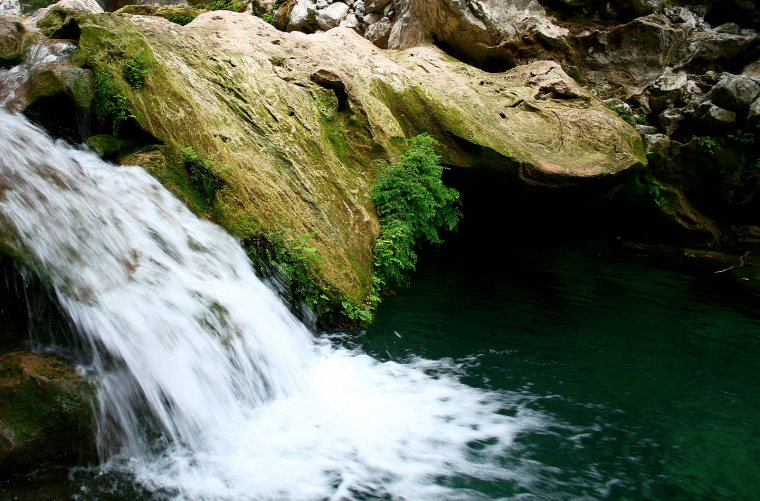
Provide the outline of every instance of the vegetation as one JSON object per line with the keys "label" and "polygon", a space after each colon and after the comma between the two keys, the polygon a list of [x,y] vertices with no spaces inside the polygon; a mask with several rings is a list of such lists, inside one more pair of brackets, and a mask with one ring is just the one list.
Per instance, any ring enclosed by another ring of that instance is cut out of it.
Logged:
{"label": "vegetation", "polygon": [[666,205],[668,201],[665,195],[669,190],[657,181],[656,179],[652,178],[650,182],[647,185],[648,191],[656,205],[661,206]]}
{"label": "vegetation", "polygon": [[123,77],[128,84],[137,90],[139,90],[143,87],[146,77],[149,75],[150,71],[147,67],[147,57],[143,54],[135,56],[128,59],[123,70]]}
{"label": "vegetation", "polygon": [[173,23],[184,26],[188,24],[193,21],[195,17],[187,15],[182,15],[176,14],[178,15],[169,15],[166,19]]}
{"label": "vegetation", "polygon": [[207,10],[228,10],[238,12],[244,11],[248,3],[247,1],[235,0],[211,0],[203,7]]}
{"label": "vegetation", "polygon": [[95,88],[94,109],[99,122],[104,123],[109,120],[111,121],[113,135],[117,137],[122,122],[133,116],[127,107],[128,101],[126,97],[116,88],[113,74],[107,71],[96,68],[94,72]]}
{"label": "vegetation", "polygon": [[409,274],[415,269],[417,259],[416,248],[423,243],[438,244],[443,243],[439,230],[455,230],[461,216],[458,191],[444,185],[441,179],[443,168],[440,164],[441,158],[436,152],[437,141],[426,133],[411,139],[409,147],[399,161],[380,173],[373,188],[373,197],[380,217],[381,233],[375,245],[375,264],[379,289],[407,285]]}
{"label": "vegetation", "polygon": [[718,144],[715,140],[709,137],[703,137],[695,136],[693,139],[696,144],[705,152],[711,154],[711,155],[717,153]]}
{"label": "vegetation", "polygon": [[224,185],[224,181],[218,175],[229,169],[227,167],[215,171],[213,161],[201,159],[191,146],[183,149],[184,162],[189,174],[191,181],[198,190],[203,199],[208,204],[212,204],[219,189]]}

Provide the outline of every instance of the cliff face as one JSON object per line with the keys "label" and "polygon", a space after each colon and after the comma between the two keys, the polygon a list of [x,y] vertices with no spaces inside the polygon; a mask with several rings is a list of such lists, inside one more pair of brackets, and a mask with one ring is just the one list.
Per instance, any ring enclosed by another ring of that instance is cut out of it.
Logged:
{"label": "cliff face", "polygon": [[[222,224],[242,239],[278,232],[288,238],[307,236],[323,260],[318,263],[319,277],[332,294],[360,304],[372,286],[373,243],[379,229],[370,194],[379,162],[393,162],[405,146],[405,138],[427,131],[441,142],[445,163],[458,167],[481,166],[504,170],[530,184],[554,187],[602,185],[606,188],[645,163],[641,141],[635,131],[552,62],[539,61],[504,73],[489,73],[460,62],[430,45],[399,51],[382,51],[350,29],[339,29],[320,34],[282,33],[255,16],[221,11],[202,14],[185,27],[158,17],[121,14],[98,14],[63,17],[61,23],[80,35],[74,62],[94,71],[95,106],[110,95],[134,117],[125,121],[119,134],[126,135],[138,125],[143,142],[153,142],[161,146],[129,156],[125,161],[144,164],[195,209]],[[192,188],[181,152],[188,148],[222,180],[212,200]],[[145,79],[136,87],[125,79],[125,67],[139,60]],[[103,127],[110,129],[109,117]]]}

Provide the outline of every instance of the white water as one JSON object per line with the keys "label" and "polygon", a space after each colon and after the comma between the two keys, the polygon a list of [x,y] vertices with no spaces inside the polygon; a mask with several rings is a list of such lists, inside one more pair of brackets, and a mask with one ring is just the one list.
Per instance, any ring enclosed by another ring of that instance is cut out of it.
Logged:
{"label": "white water", "polygon": [[24,258],[25,264],[54,287],[61,303],[94,350],[92,368],[99,382],[100,442],[107,460],[102,468],[129,472],[144,487],[171,498],[201,500],[335,500],[366,499],[368,494],[408,500],[481,498],[467,489],[437,485],[435,479],[458,477],[492,480],[513,478],[515,474],[497,465],[519,431],[541,425],[538,419],[522,411],[511,417],[502,412],[510,406],[504,395],[471,388],[451,377],[426,375],[424,360],[416,364],[381,363],[368,356],[316,341],[254,273],[239,244],[218,227],[195,216],[141,168],[109,166],[93,154],[52,139],[21,117],[0,110],[0,240]]}

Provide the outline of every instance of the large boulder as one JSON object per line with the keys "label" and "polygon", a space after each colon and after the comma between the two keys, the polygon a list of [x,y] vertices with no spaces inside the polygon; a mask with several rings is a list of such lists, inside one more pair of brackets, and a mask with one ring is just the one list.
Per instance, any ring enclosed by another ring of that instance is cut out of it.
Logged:
{"label": "large boulder", "polygon": [[711,94],[711,98],[714,103],[724,108],[735,112],[747,109],[754,100],[760,96],[760,85],[748,76],[742,75],[725,75],[712,90]]}
{"label": "large boulder", "polygon": [[[372,286],[373,246],[379,227],[370,194],[378,162],[393,162],[404,148],[405,138],[427,131],[441,142],[445,162],[453,166],[498,168],[512,174],[515,180],[548,187],[609,185],[645,162],[639,134],[551,62],[539,62],[496,75],[460,63],[433,46],[383,52],[351,30],[340,28],[314,35],[280,32],[254,16],[222,11],[202,14],[184,28],[156,17],[93,15],[80,17],[80,50],[75,59],[118,77],[125,63],[110,56],[143,54],[149,64],[144,86],[139,91],[115,76],[112,83],[128,102],[130,112],[142,128],[166,146],[149,162],[171,161],[182,148],[191,147],[202,158],[213,159],[225,184],[206,213],[242,239],[264,232],[285,232],[292,236],[313,235],[310,245],[320,254],[319,275],[328,288],[355,302],[362,301]],[[153,169],[169,185],[183,173],[181,164],[170,175],[171,168]]]}
{"label": "large boulder", "polygon": [[15,65],[21,61],[25,49],[34,41],[38,39],[37,34],[28,30],[19,20],[8,17],[0,17],[0,67]]}
{"label": "large boulder", "polygon": [[0,478],[63,465],[80,464],[97,458],[94,439],[93,389],[67,361],[53,355],[22,352],[0,354]]}

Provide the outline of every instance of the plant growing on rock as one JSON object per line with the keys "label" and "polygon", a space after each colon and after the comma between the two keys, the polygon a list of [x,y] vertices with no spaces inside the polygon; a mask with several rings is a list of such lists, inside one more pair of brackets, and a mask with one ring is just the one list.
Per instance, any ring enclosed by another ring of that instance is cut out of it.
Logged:
{"label": "plant growing on rock", "polygon": [[382,284],[389,287],[406,285],[409,273],[415,269],[417,260],[416,247],[425,242],[436,245],[443,242],[439,230],[455,230],[461,216],[459,194],[455,189],[445,186],[441,179],[444,168],[440,164],[441,158],[436,152],[437,140],[426,134],[422,134],[411,139],[409,147],[400,160],[379,174],[373,188],[373,197],[380,217],[381,233],[375,245],[375,260],[376,272]]}
{"label": "plant growing on rock", "polygon": [[95,88],[94,107],[96,115],[99,121],[103,123],[110,119],[111,121],[113,136],[117,136],[122,122],[133,116],[127,107],[128,101],[126,97],[116,88],[114,80],[114,75],[106,70],[96,69],[94,72]]}
{"label": "plant growing on rock", "polygon": [[149,75],[150,71],[147,67],[147,57],[143,54],[135,56],[128,59],[123,70],[123,76],[129,85],[138,90],[142,88],[145,82],[145,78]]}

